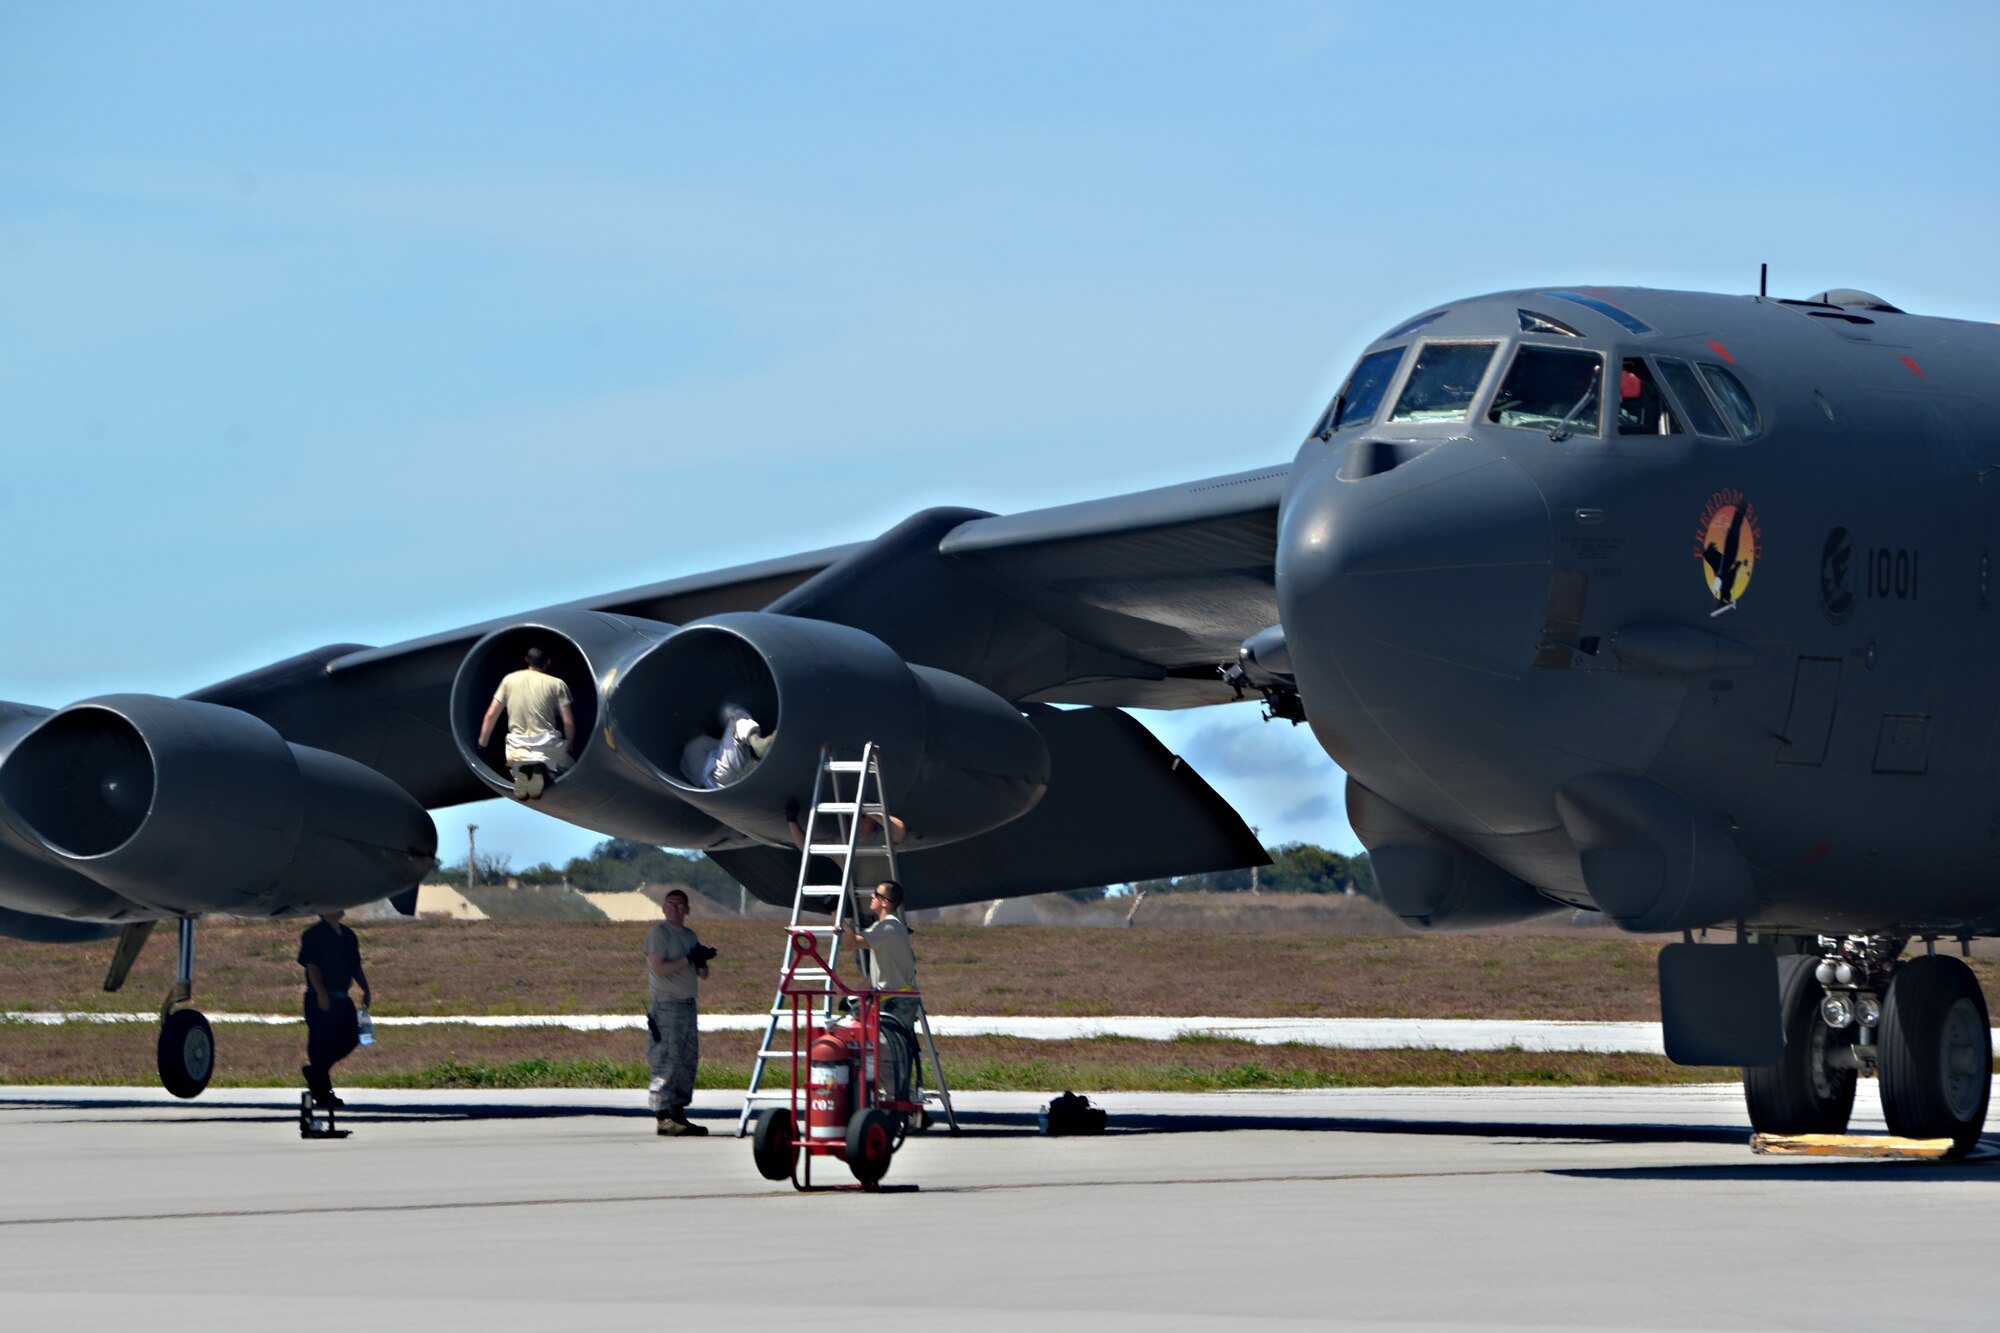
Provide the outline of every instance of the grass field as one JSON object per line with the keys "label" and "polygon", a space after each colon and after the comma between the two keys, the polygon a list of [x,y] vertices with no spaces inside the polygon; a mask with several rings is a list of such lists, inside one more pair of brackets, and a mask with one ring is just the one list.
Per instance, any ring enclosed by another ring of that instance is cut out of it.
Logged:
{"label": "grass field", "polygon": [[[1307,1016],[1655,1020],[1655,941],[1578,934],[1405,936],[925,925],[915,933],[922,983],[933,1012],[956,1014]],[[1160,1043],[1106,1039],[1055,1043],[969,1037],[941,1043],[957,1086],[976,1088],[1170,1089],[1419,1084],[1597,1084],[1705,1081],[1736,1076],[1732,1070],[1684,1070],[1649,1056],[1347,1051],[1201,1040]],[[357,927],[381,1016],[637,1012],[643,1008],[643,927],[621,923],[361,922]],[[405,1086],[644,1086],[643,1043],[636,1032],[582,1033],[558,1029],[484,1029],[450,1026],[385,1029],[381,1047],[352,1057],[339,1071],[345,1083]],[[109,945],[57,946],[0,941],[0,1010],[154,1012],[172,977],[173,940],[163,929],[118,995],[100,991]],[[151,1084],[153,1031],[143,1024],[42,1026],[0,1023],[0,1082]],[[299,924],[216,922],[200,932],[195,998],[209,1012],[297,1012],[302,985],[294,957]],[[693,922],[700,935],[722,950],[702,997],[708,1012],[758,1012],[769,1006],[784,938],[780,923],[754,921]],[[218,1030],[219,1084],[294,1084],[303,1030],[229,1025]],[[741,1087],[755,1048],[749,1033],[705,1037],[704,1086]],[[1991,960],[1972,960],[1991,994],[2000,984]]]}
{"label": "grass field", "polygon": [[[926,999],[935,1012],[964,1014],[1316,1016],[1647,1020],[1657,1017],[1653,988],[1656,943],[1626,938],[1508,935],[1402,936],[922,925],[914,938]],[[637,1012],[643,1003],[645,926],[614,923],[436,922],[360,922],[356,924],[381,1015]],[[0,1010],[145,1011],[156,1009],[172,979],[174,945],[169,929],[161,929],[119,994],[100,991],[110,945],[43,945],[0,940]],[[211,1011],[294,1012],[302,985],[295,957],[299,924],[221,922],[203,925],[197,947],[196,998]],[[769,1006],[785,938],[780,922],[695,920],[697,932],[722,951],[701,999],[710,1012],[758,1012]]]}

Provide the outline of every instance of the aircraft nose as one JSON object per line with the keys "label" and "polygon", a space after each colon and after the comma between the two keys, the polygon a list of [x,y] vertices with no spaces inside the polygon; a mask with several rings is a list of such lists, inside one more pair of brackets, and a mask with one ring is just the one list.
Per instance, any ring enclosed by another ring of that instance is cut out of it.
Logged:
{"label": "aircraft nose", "polygon": [[1428,788],[1461,786],[1480,748],[1468,730],[1494,736],[1521,707],[1518,684],[1531,669],[1542,636],[1550,589],[1552,527],[1544,497],[1523,468],[1479,442],[1453,439],[1386,470],[1343,480],[1331,456],[1298,470],[1281,518],[1276,593],[1306,711],[1322,742],[1342,766],[1393,792],[1404,780]]}

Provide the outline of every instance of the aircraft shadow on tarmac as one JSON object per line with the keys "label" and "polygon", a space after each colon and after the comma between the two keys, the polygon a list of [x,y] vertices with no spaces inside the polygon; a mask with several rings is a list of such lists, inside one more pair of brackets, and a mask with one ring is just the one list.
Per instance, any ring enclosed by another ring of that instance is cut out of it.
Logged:
{"label": "aircraft shadow on tarmac", "polygon": [[[1672,1144],[1747,1145],[1747,1128],[1659,1124],[1568,1124],[1465,1120],[1416,1121],[1400,1119],[1213,1114],[1115,1114],[1108,1136],[1259,1131],[1470,1137],[1567,1145]],[[1612,1181],[1674,1180],[1695,1182],[1855,1180],[1857,1170],[1920,1170],[1925,1180],[1990,1180],[2000,1161],[2000,1135],[1986,1135],[1969,1159],[1948,1162],[1870,1159],[1795,1159],[1790,1161],[1552,1169],[1549,1175]],[[177,1114],[144,1121],[147,1125],[296,1124],[296,1109],[263,1101],[203,1100],[201,1115],[188,1115],[155,1099],[52,1098],[0,1097],[0,1112],[75,1112],[56,1123],[134,1124],[130,1112],[166,1109]],[[563,1120],[589,1118],[652,1119],[649,1109],[557,1104],[525,1105],[463,1101],[444,1103],[407,1103],[389,1107],[351,1106],[341,1117],[346,1124]],[[1038,1134],[1034,1112],[971,1112],[958,1115],[964,1138],[999,1138]],[[735,1119],[735,1112],[697,1113],[696,1120],[720,1121],[719,1130]],[[948,1137],[939,1128],[930,1137]]]}
{"label": "aircraft shadow on tarmac", "polygon": [[[1573,1124],[1472,1120],[1412,1120],[1385,1118],[1218,1114],[1114,1113],[1106,1133],[1115,1136],[1256,1131],[1474,1137],[1579,1143],[1745,1143],[1749,1134],[1746,1128],[1663,1124]],[[75,1112],[64,1123],[132,1123],[131,1111],[174,1111],[148,1124],[293,1123],[296,1108],[263,1101],[232,1101],[204,1098],[198,1115],[155,1099],[0,1097],[0,1111]],[[368,1106],[365,1089],[358,1090],[340,1117],[345,1124],[386,1123],[559,1120],[596,1117],[652,1119],[648,1108],[460,1101]],[[1035,1112],[960,1111],[958,1118],[965,1137],[1010,1137],[1039,1132]],[[695,1111],[696,1120],[732,1122],[736,1113]]]}

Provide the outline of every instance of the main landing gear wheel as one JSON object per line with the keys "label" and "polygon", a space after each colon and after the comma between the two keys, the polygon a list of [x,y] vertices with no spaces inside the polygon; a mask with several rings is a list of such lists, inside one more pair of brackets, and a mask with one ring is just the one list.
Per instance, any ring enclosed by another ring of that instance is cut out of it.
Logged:
{"label": "main landing gear wheel", "polygon": [[197,1097],[207,1086],[214,1070],[215,1053],[212,1029],[204,1015],[193,1008],[172,1011],[163,1021],[158,1040],[157,1055],[158,1071],[164,1088],[175,1097],[186,1099]]}
{"label": "main landing gear wheel", "polygon": [[786,1180],[792,1176],[796,1166],[797,1154],[793,1116],[788,1109],[772,1108],[761,1112],[755,1117],[752,1134],[753,1158],[761,1176],[772,1181]]}
{"label": "main landing gear wheel", "polygon": [[1890,1133],[1903,1137],[1952,1139],[1951,1156],[1961,1156],[1978,1143],[1990,1096],[1992,1053],[1988,1013],[1977,978],[1959,958],[1931,955],[1911,959],[1896,968],[1884,1002],[1880,1032],[1879,1075],[1883,1108]]}
{"label": "main landing gear wheel", "polygon": [[886,1174],[893,1156],[895,1136],[891,1113],[877,1108],[864,1108],[854,1113],[847,1125],[845,1159],[854,1176],[865,1186],[873,1186]]}
{"label": "main landing gear wheel", "polygon": [[1832,1065],[1829,1058],[1853,1041],[1853,1028],[1833,1029],[1820,1017],[1820,1007],[1826,993],[1814,974],[1821,959],[1803,954],[1778,958],[1781,1020],[1785,1044],[1779,1064],[1744,1068],[1744,1088],[1751,1124],[1757,1132],[1776,1134],[1839,1133],[1847,1128],[1855,1098],[1857,1071]]}

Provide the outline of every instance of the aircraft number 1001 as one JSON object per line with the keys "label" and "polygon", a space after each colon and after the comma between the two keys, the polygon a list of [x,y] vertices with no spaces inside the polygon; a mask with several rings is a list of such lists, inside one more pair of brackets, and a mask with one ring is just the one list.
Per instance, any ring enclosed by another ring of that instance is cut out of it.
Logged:
{"label": "aircraft number 1001", "polygon": [[1911,548],[1879,548],[1870,546],[1868,550],[1865,583],[1867,596],[1872,599],[1916,600],[1918,593],[1918,575],[1919,553]]}

